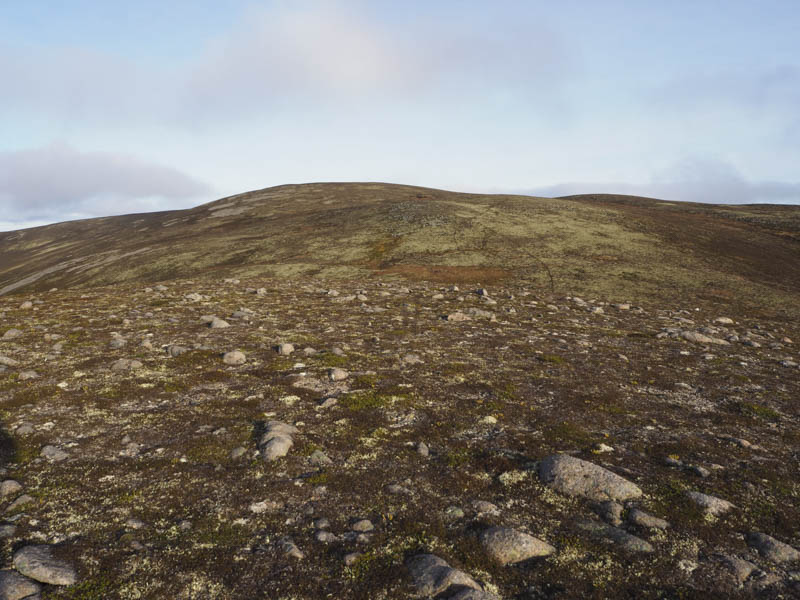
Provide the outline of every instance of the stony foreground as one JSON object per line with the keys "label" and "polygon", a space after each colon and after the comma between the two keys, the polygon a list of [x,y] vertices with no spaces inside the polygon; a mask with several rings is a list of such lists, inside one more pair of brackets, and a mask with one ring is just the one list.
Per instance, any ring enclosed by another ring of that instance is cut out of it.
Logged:
{"label": "stony foreground", "polygon": [[793,597],[800,594],[800,456],[798,326],[792,322],[710,306],[640,306],[537,294],[520,287],[483,289],[424,284],[252,280],[197,281],[147,287],[131,286],[0,297],[0,401],[3,453],[0,600],[11,598],[445,598],[456,599]]}

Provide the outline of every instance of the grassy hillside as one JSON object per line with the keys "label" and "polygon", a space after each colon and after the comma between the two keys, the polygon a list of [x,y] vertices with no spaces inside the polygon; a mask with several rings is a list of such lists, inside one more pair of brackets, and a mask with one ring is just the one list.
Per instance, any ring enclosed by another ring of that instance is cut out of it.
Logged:
{"label": "grassy hillside", "polygon": [[281,186],[234,196],[188,210],[83,220],[0,234],[0,294],[64,287],[105,285],[123,282],[157,282],[177,277],[226,276],[314,276],[326,278],[389,277],[457,283],[515,282],[557,293],[570,293],[633,301],[677,298],[719,303],[736,303],[753,310],[785,314],[800,289],[800,206],[718,206],[677,203],[625,196],[593,195],[558,198],[465,194],[407,186],[372,183],[322,183]]}

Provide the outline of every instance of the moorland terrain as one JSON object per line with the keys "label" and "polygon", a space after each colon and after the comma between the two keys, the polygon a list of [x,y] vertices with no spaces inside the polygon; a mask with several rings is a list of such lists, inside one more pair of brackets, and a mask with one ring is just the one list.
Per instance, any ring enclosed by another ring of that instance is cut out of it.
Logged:
{"label": "moorland terrain", "polygon": [[310,184],[251,192],[188,210],[71,222],[0,234],[0,539],[0,598],[282,598],[789,598],[800,594],[800,356],[800,207],[699,205],[611,195],[542,198],[464,194],[388,184]]}

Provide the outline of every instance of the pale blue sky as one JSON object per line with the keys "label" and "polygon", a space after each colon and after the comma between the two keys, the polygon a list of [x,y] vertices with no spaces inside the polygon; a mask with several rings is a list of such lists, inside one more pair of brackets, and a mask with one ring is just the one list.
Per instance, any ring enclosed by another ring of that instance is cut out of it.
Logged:
{"label": "pale blue sky", "polygon": [[668,3],[621,1],[418,1],[302,0],[265,2],[176,0],[129,3],[80,0],[0,1],[0,230],[72,218],[188,206],[242,191],[293,182],[345,180],[389,181],[468,191],[515,191],[536,193],[621,192],[707,202],[800,202],[800,3],[793,1],[677,1]]}

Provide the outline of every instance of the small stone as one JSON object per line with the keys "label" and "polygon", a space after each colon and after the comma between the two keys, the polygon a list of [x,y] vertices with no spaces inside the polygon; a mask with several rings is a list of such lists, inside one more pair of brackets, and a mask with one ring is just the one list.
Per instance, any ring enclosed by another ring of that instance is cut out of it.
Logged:
{"label": "small stone", "polygon": [[19,308],[23,310],[33,309],[33,303],[30,301],[25,301],[20,304]]}
{"label": "small stone", "polygon": [[268,500],[257,502],[250,504],[249,509],[252,513],[257,514],[261,514],[267,512],[274,512],[280,509],[280,504],[274,501]]}
{"label": "small stone", "polygon": [[186,353],[189,352],[189,348],[179,345],[171,345],[167,347],[167,352],[170,356],[174,358]]}
{"label": "small stone", "polygon": [[183,531],[187,531],[191,530],[193,526],[191,521],[185,519],[179,522],[178,526],[179,530]]}
{"label": "small stone", "polygon": [[10,538],[14,536],[16,532],[16,526],[12,524],[9,523],[5,524],[0,524],[0,539],[6,539]]}
{"label": "small stone", "polygon": [[536,557],[548,556],[556,551],[554,547],[526,533],[504,527],[493,527],[483,532],[480,536],[480,541],[491,558],[502,565],[515,564]]}
{"label": "small stone", "polygon": [[689,467],[689,471],[690,471],[699,476],[703,478],[707,478],[711,474],[709,470],[701,466],[697,465],[693,465]]}
{"label": "small stone", "polygon": [[333,543],[337,541],[338,537],[334,534],[328,531],[324,530],[318,530],[314,536],[317,541],[324,543]]}
{"label": "small stone", "polygon": [[623,507],[620,503],[613,501],[605,501],[596,506],[595,509],[598,515],[606,522],[614,526],[619,526],[622,522],[621,516],[623,511]]}
{"label": "small stone", "polygon": [[230,324],[224,320],[217,317],[213,317],[213,319],[208,323],[208,327],[212,329],[218,329],[229,328]]}
{"label": "small stone", "polygon": [[1,355],[0,356],[0,365],[6,366],[9,367],[13,367],[18,366],[19,362],[11,358]]}
{"label": "small stone", "polygon": [[410,353],[405,355],[401,358],[401,363],[406,366],[409,366],[419,364],[423,364],[424,362],[421,357],[417,354]]}
{"label": "small stone", "polygon": [[752,532],[747,537],[747,544],[754,548],[764,557],[773,562],[778,563],[800,561],[800,552],[791,546],[776,539],[766,534],[758,532]]}
{"label": "small stone", "polygon": [[294,344],[289,343],[280,343],[276,349],[278,353],[283,356],[288,356],[292,354],[295,350]]}
{"label": "small stone", "polygon": [[332,407],[338,404],[337,398],[333,397],[329,397],[324,399],[318,404],[317,408],[322,409],[327,409]]}
{"label": "small stone", "polygon": [[604,539],[614,543],[622,549],[629,552],[636,553],[650,553],[655,550],[648,542],[636,536],[629,534],[623,530],[600,522],[584,520],[577,523],[578,528],[589,533],[595,537]]}
{"label": "small stone", "polygon": [[708,514],[715,516],[721,515],[735,507],[732,503],[722,499],[695,491],[688,491],[687,496]]}
{"label": "small stone", "polygon": [[14,430],[14,434],[21,436],[29,435],[33,433],[34,429],[32,425],[25,423],[23,423]]}
{"label": "small stone", "polygon": [[125,524],[127,528],[137,530],[146,528],[148,526],[141,519],[134,518],[127,519]]}
{"label": "small stone", "polygon": [[309,461],[313,466],[320,467],[324,467],[333,464],[333,462],[323,451],[319,450],[315,450],[309,457]]}
{"label": "small stone", "polygon": [[426,443],[421,441],[417,443],[416,449],[418,454],[425,457],[429,456],[429,448]]}
{"label": "small stone", "polygon": [[112,349],[119,349],[125,346],[127,342],[124,338],[120,337],[114,337],[109,343],[109,347]]}
{"label": "small stone", "polygon": [[50,461],[55,462],[60,462],[68,458],[68,454],[60,448],[52,445],[46,445],[41,449],[40,455]]}
{"label": "small stone", "polygon": [[359,558],[362,554],[358,552],[354,552],[348,554],[344,556],[343,561],[346,566],[351,566],[356,563]]}
{"label": "small stone", "polygon": [[659,529],[663,530],[669,527],[669,523],[665,520],[649,514],[636,508],[634,508],[629,511],[627,519],[631,523],[641,527]]}
{"label": "small stone", "polygon": [[348,378],[349,374],[346,370],[339,368],[331,368],[328,372],[328,378],[332,381],[342,381]]}
{"label": "small stone", "polygon": [[733,319],[726,317],[717,317],[714,321],[714,323],[722,325],[730,325],[734,324],[734,323]]}
{"label": "small stone", "polygon": [[291,539],[284,539],[279,542],[279,548],[288,556],[294,558],[298,560],[302,560],[305,556],[304,554]]}
{"label": "small stone", "polygon": [[229,455],[231,459],[235,460],[245,455],[247,451],[246,450],[245,448],[240,446],[240,447],[235,448],[231,451]]}
{"label": "small stone", "polygon": [[223,356],[223,363],[230,365],[236,366],[244,364],[246,362],[246,358],[245,354],[240,351],[232,351],[226,352]]}
{"label": "small stone", "polygon": [[41,588],[40,584],[24,576],[12,569],[4,569],[0,571],[0,599],[5,600],[23,600],[36,595],[40,592]]}
{"label": "small stone", "polygon": [[459,322],[470,321],[471,319],[470,317],[462,312],[458,311],[447,315],[445,318],[448,322]]}
{"label": "small stone", "polygon": [[326,518],[319,518],[314,521],[314,527],[319,530],[325,529],[329,529],[331,525],[329,520]]}
{"label": "small stone", "polygon": [[2,339],[5,340],[12,340],[20,337],[23,333],[21,330],[14,328],[8,330],[3,334]]}
{"label": "small stone", "polygon": [[111,371],[123,371],[140,369],[144,366],[140,361],[131,359],[121,358],[114,362],[111,366]]}
{"label": "small stone", "polygon": [[18,380],[22,381],[35,379],[39,378],[38,372],[31,370],[25,370],[20,372],[18,376]]}
{"label": "small stone", "polygon": [[445,509],[444,514],[446,519],[450,521],[455,521],[464,518],[465,514],[464,510],[457,506],[450,506]]}
{"label": "small stone", "polygon": [[602,443],[597,443],[594,447],[592,451],[594,453],[600,454],[601,453],[609,453],[614,451],[614,448],[606,444]]}
{"label": "small stone", "polygon": [[368,532],[374,530],[374,526],[370,520],[366,519],[358,520],[351,525],[351,530],[359,532]]}
{"label": "small stone", "polygon": [[483,514],[488,515],[499,515],[499,510],[497,506],[491,502],[478,500],[472,503],[473,508],[479,515]]}
{"label": "small stone", "polygon": [[13,512],[17,509],[27,504],[34,502],[34,498],[32,496],[25,494],[20,496],[6,508],[6,512]]}
{"label": "small stone", "polygon": [[13,557],[14,567],[25,576],[40,582],[55,585],[62,585],[66,586],[73,585],[77,580],[76,570],[67,562],[53,556],[51,547],[47,545],[35,545],[33,546],[26,546],[16,552]]}
{"label": "small stone", "polygon": [[11,479],[3,481],[0,485],[0,497],[5,497],[16,493],[22,490],[23,486],[15,480],[9,480]]}

